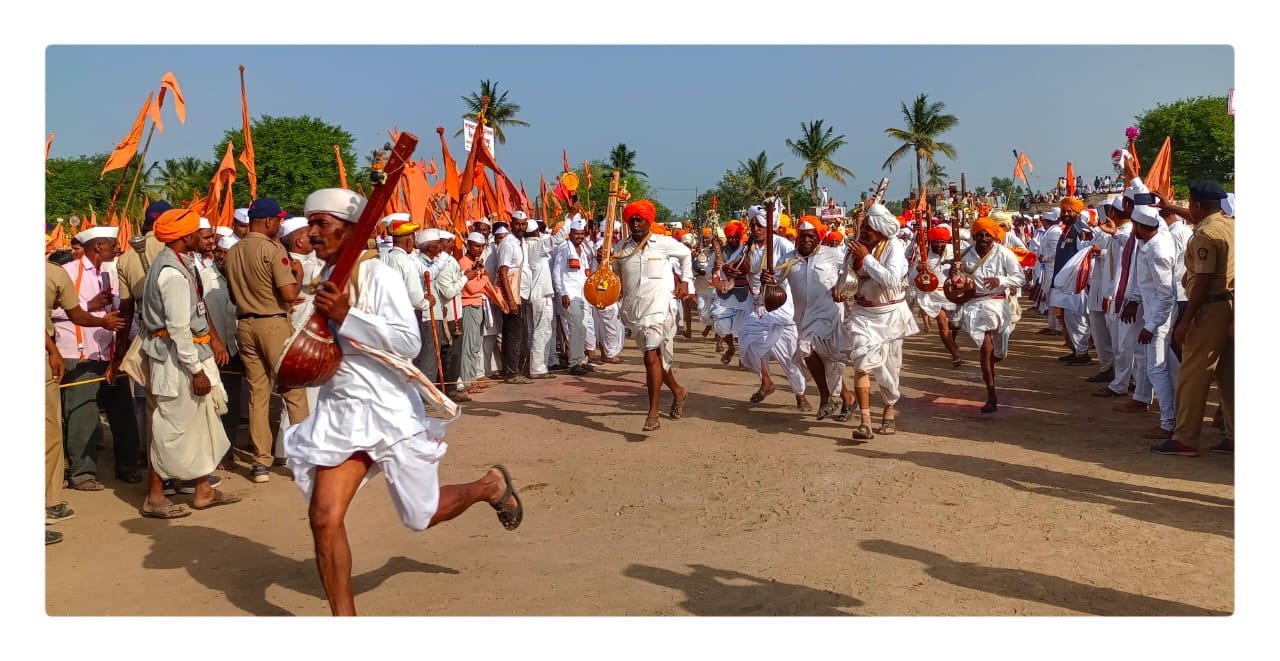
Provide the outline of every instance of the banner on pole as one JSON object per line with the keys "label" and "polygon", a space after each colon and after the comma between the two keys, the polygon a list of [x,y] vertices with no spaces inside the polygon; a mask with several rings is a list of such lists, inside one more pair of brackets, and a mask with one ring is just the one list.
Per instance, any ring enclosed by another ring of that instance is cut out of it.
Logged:
{"label": "banner on pole", "polygon": [[[473,121],[464,119],[464,148],[469,153],[471,149],[474,135],[479,124]],[[486,126],[484,129],[484,137],[486,145],[491,155],[495,154],[494,149],[495,144],[493,128]]]}

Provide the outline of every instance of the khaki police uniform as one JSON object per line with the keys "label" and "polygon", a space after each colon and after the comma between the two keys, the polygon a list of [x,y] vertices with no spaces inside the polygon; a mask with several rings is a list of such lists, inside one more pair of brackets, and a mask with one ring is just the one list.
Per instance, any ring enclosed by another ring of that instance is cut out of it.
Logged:
{"label": "khaki police uniform", "polygon": [[1233,429],[1234,379],[1233,343],[1228,331],[1233,320],[1234,270],[1234,220],[1216,211],[1197,223],[1184,255],[1188,293],[1199,279],[1209,279],[1209,295],[1194,318],[1184,322],[1189,324],[1182,349],[1183,357],[1176,385],[1176,423],[1172,439],[1193,447],[1198,443],[1211,381],[1216,377],[1229,432]]}
{"label": "khaki police uniform", "polygon": [[[249,426],[251,449],[247,451],[236,449],[246,461],[270,467],[273,461],[270,406],[275,367],[292,332],[289,316],[291,302],[283,299],[278,288],[298,282],[291,269],[288,253],[282,245],[261,233],[250,231],[228,251],[226,259],[226,276],[236,308],[238,321],[237,336],[241,357],[249,387]],[[282,394],[291,423],[296,424],[308,417],[309,411],[304,389],[292,389]]]}
{"label": "khaki police uniform", "polygon": [[[53,378],[47,357],[45,361],[46,395],[46,482],[45,497],[46,507],[56,506],[61,503],[61,495],[65,466],[60,385]],[[46,285],[45,290],[46,312],[46,334],[52,338],[56,333],[50,314],[56,308],[67,310],[74,309],[80,305],[74,284],[66,270],[59,266],[46,262]],[[62,360],[60,355],[55,359]]]}

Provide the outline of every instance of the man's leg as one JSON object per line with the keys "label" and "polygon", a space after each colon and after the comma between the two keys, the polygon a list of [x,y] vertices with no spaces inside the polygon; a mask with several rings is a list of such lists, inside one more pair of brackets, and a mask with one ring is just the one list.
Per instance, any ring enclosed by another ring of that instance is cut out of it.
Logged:
{"label": "man's leg", "polygon": [[458,382],[461,369],[461,363],[463,351],[463,337],[460,332],[458,335],[449,337],[448,342],[442,348],[442,358],[444,362],[444,383],[443,390],[448,397],[456,396],[460,387]]}
{"label": "man's leg", "polygon": [[1115,353],[1112,341],[1112,332],[1107,322],[1109,315],[1099,311],[1089,311],[1088,316],[1089,328],[1099,360],[1099,373],[1106,373],[1114,370]]}
{"label": "man's leg", "polygon": [[242,391],[241,384],[244,368],[238,352],[231,356],[227,364],[220,368],[223,385],[227,392],[228,410],[222,417],[223,427],[231,446],[221,465],[225,469],[230,469],[234,466],[233,457],[237,449],[244,447],[239,443],[238,432],[241,420],[241,405]]}
{"label": "man's leg", "polygon": [[[262,342],[261,351],[265,358],[265,364],[273,387],[275,380],[275,365],[279,362],[285,344],[292,335],[292,328],[287,318],[260,319],[257,325]],[[295,388],[284,392],[281,396],[291,424],[298,424],[307,418],[310,411],[305,389]]]}
{"label": "man's leg", "polygon": [[804,362],[817,387],[820,397],[820,405],[825,405],[830,402],[831,394],[827,380],[827,371],[823,359],[818,355],[816,351],[812,351],[804,358]]}
{"label": "man's leg", "polygon": [[994,374],[995,364],[994,331],[987,331],[984,336],[980,350],[981,369],[987,394],[987,400],[981,410],[988,413],[996,411],[998,405]]}
{"label": "man's leg", "polygon": [[352,616],[356,614],[351,583],[351,553],[345,527],[345,514],[369,467],[365,460],[352,458],[335,467],[318,467],[315,472],[314,482],[308,515],[313,536],[317,567],[333,616]]}
{"label": "man's leg", "polygon": [[659,348],[643,350],[643,354],[646,376],[646,387],[650,405],[645,428],[647,430],[658,429],[657,425],[660,394],[663,383],[663,375],[662,361]]}
{"label": "man's leg", "polygon": [[[1173,439],[1190,447],[1198,447],[1208,393],[1213,375],[1220,371],[1222,350],[1225,346],[1226,331],[1231,319],[1231,306],[1222,304],[1209,304],[1202,307],[1186,335],[1182,349],[1184,358],[1175,387],[1176,417]],[[1225,386],[1227,378],[1220,378],[1219,385],[1223,406],[1234,399],[1233,384]]]}
{"label": "man's leg", "polygon": [[249,391],[249,425],[250,449],[242,454],[242,459],[252,466],[270,467],[273,462],[272,448],[273,436],[270,422],[271,394],[270,367],[266,365],[266,347],[258,326],[265,320],[261,319],[247,318],[240,320],[237,335],[240,354]]}
{"label": "man's leg", "polygon": [[950,322],[946,309],[940,309],[936,320],[938,324],[938,333],[941,340],[945,347],[951,355],[953,360],[953,366],[959,366],[961,359],[958,347],[955,338],[954,333],[950,326]]}
{"label": "man's leg", "polygon": [[132,408],[132,395],[129,381],[121,379],[113,385],[104,382],[100,383],[97,401],[100,408],[105,412],[112,437],[114,472],[117,478],[127,483],[136,483],[142,480],[138,473],[140,449],[139,432]]}
{"label": "man's leg", "polygon": [[463,307],[463,329],[460,356],[459,379],[467,383],[461,385],[469,388],[472,382],[476,381],[485,374],[483,349],[485,337],[483,333],[484,319],[484,310],[478,306]]}
{"label": "man's leg", "polygon": [[1158,327],[1150,343],[1146,345],[1147,373],[1155,399],[1159,402],[1160,414],[1160,429],[1171,433],[1174,427],[1176,406],[1175,401],[1176,359],[1169,350],[1168,342],[1169,323]]}
{"label": "man's leg", "polygon": [[439,322],[424,321],[420,319],[418,321],[421,340],[420,350],[417,360],[418,367],[428,379],[438,384],[442,381],[442,365],[443,354],[438,357],[439,345],[439,334],[442,328]]}
{"label": "man's leg", "polygon": [[63,445],[63,432],[61,402],[61,394],[58,382],[53,380],[50,370],[46,364],[46,405],[45,416],[46,450],[45,455],[46,477],[45,496],[46,508],[59,505],[61,500],[65,468],[65,461]]}
{"label": "man's leg", "polygon": [[528,304],[531,313],[529,321],[529,328],[531,339],[528,352],[529,372],[530,376],[536,376],[548,374],[548,346],[552,339],[552,318],[551,299],[545,298],[531,300]]}
{"label": "man's leg", "polygon": [[1108,314],[1112,318],[1113,332],[1116,339],[1113,343],[1114,353],[1113,363],[1115,375],[1108,387],[1111,391],[1120,395],[1126,394],[1130,386],[1135,380],[1135,367],[1136,359],[1135,354],[1136,338],[1141,329],[1141,325],[1137,323],[1127,323],[1120,321],[1118,314]]}
{"label": "man's leg", "polygon": [[565,327],[568,338],[568,362],[571,367],[585,365],[586,361],[585,353],[586,349],[586,317],[588,313],[585,308],[586,302],[581,299],[571,299],[569,308],[565,311],[561,318]]}
{"label": "man's leg", "polygon": [[[73,487],[96,479],[97,467],[97,453],[102,437],[97,396],[100,381],[61,388],[65,437],[64,441],[71,483]],[[65,371],[62,384],[71,384],[101,377],[105,369],[95,369],[96,362],[73,359],[64,359]]]}

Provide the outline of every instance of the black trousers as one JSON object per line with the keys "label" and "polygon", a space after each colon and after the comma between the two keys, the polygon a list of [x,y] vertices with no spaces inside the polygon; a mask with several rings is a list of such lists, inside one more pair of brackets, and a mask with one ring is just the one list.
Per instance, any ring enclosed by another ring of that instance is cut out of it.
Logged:
{"label": "black trousers", "polygon": [[[525,374],[528,370],[529,353],[528,348],[529,340],[524,318],[515,314],[504,314],[502,332],[503,373],[504,378]],[[523,312],[528,313],[527,306],[521,303]]]}

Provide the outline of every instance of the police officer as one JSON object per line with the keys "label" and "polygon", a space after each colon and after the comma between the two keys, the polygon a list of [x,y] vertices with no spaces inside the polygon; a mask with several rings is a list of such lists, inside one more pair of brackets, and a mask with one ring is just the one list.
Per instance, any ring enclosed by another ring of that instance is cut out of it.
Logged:
{"label": "police officer", "polygon": [[1233,454],[1234,371],[1232,345],[1234,278],[1234,220],[1222,212],[1221,204],[1227,193],[1215,182],[1194,181],[1190,183],[1189,213],[1197,224],[1185,250],[1187,305],[1182,318],[1173,331],[1172,342],[1182,347],[1183,361],[1176,385],[1176,421],[1172,439],[1151,448],[1155,453],[1197,457],[1199,438],[1211,380],[1216,376],[1229,439],[1210,449],[1215,452]]}
{"label": "police officer", "polygon": [[[237,337],[250,393],[249,414],[250,450],[242,451],[244,459],[251,463],[250,478],[257,483],[269,481],[269,468],[273,462],[272,446],[273,436],[269,420],[274,368],[292,331],[288,314],[301,289],[300,268],[294,268],[284,247],[276,240],[285,214],[273,198],[261,198],[253,201],[247,211],[249,225],[244,237],[226,253],[226,275],[237,314]],[[296,389],[282,393],[290,421],[295,425],[307,417],[309,410],[304,390]]]}

